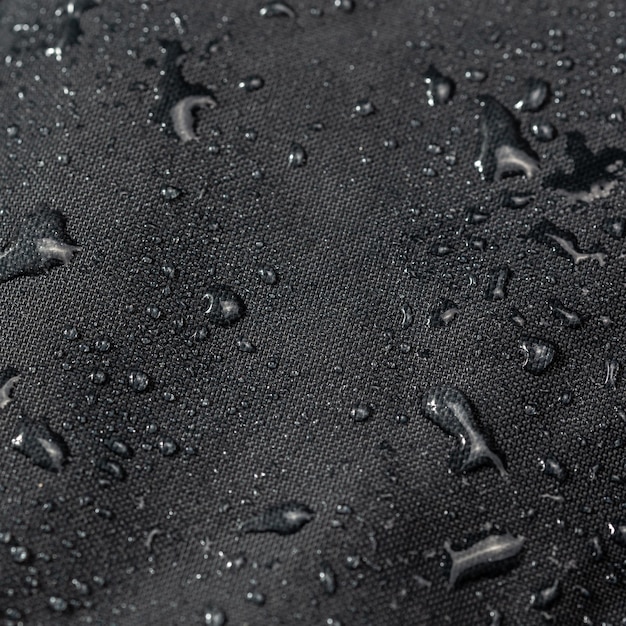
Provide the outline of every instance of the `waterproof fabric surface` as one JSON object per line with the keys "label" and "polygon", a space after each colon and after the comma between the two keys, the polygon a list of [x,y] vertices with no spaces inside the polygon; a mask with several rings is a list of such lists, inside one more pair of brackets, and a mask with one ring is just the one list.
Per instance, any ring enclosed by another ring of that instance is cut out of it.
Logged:
{"label": "waterproof fabric surface", "polygon": [[[623,624],[626,619],[625,433],[624,382],[624,210],[624,9],[620,2],[383,1],[258,3],[248,0],[78,3],[60,7],[55,1],[5,0],[0,7],[2,156],[0,233],[6,253],[0,260],[1,361],[12,402],[1,402],[0,605],[9,624],[130,624],[339,625]],[[506,467],[469,462],[475,447],[492,452]],[[459,566],[480,565],[452,585],[451,553]],[[459,422],[469,411],[484,440]],[[431,394],[430,412],[422,399],[434,385],[458,390]]]}

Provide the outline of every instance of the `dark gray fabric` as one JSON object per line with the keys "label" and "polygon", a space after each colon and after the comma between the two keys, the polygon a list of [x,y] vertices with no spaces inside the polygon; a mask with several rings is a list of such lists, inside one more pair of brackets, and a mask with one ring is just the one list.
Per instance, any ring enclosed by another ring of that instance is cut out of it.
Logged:
{"label": "dark gray fabric", "polygon": [[[0,285],[2,368],[12,366],[22,375],[0,417],[1,467],[0,608],[28,624],[203,624],[207,607],[220,608],[233,625],[297,624],[398,625],[490,624],[495,610],[506,624],[620,624],[626,622],[625,549],[610,532],[624,512],[624,319],[623,242],[606,221],[625,213],[620,161],[626,148],[620,105],[624,100],[624,10],[618,2],[436,2],[355,0],[351,13],[328,2],[291,1],[295,16],[262,17],[257,1],[83,2],[72,15],[52,1],[6,0],[0,7],[2,155],[0,235],[7,246],[42,207],[61,212],[68,244],[81,247],[68,262],[38,260],[42,274],[18,276]],[[456,387],[469,399],[476,422],[506,463],[508,479],[489,464],[460,474],[449,471],[449,458],[459,444],[425,416],[421,397],[435,384]],[[495,98],[519,123],[520,146],[534,153],[540,169],[529,179],[519,175],[486,182],[475,166],[483,139],[480,118],[485,95]],[[516,564],[448,587],[444,544],[457,550],[496,532],[526,538]],[[57,473],[38,466],[11,444],[25,422],[46,426],[64,440],[70,455]],[[197,140],[182,143],[169,126],[168,111],[181,97],[209,93],[218,105],[195,110]],[[215,285],[227,285],[245,304],[244,318],[230,326],[214,325],[205,294]],[[539,376],[524,368],[520,340],[543,339],[557,349],[554,361]],[[243,533],[289,509],[263,511],[286,502],[304,507],[283,533]],[[431,67],[456,84],[450,102],[429,106],[425,77]],[[516,111],[531,78],[547,81],[550,94],[539,112]],[[559,580],[562,595],[544,611],[531,606],[531,595]],[[580,314],[582,328],[571,327],[551,312],[550,299]],[[547,120],[558,130],[555,141],[539,142],[530,128]],[[428,323],[446,299],[458,310],[447,324]],[[568,473],[561,482],[541,469],[548,454]],[[263,79],[258,90],[238,86],[255,75]],[[504,267],[504,300],[492,295]],[[488,74],[482,83],[465,77],[471,68]]]}

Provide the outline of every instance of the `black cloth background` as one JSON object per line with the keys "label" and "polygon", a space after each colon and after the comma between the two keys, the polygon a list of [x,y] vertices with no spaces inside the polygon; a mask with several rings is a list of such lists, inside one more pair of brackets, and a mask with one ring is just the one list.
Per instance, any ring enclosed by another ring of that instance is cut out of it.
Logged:
{"label": "black cloth background", "polygon": [[[108,0],[79,12],[82,35],[57,58],[44,52],[58,39],[68,17],[55,2],[7,0],[1,8],[0,115],[3,127],[0,234],[6,243],[27,213],[44,205],[61,212],[80,251],[69,264],[0,284],[2,364],[22,373],[11,403],[0,414],[2,555],[0,607],[25,624],[203,624],[207,607],[220,607],[233,625],[297,624],[394,625],[489,624],[498,610],[504,624],[621,624],[626,620],[625,549],[611,537],[609,525],[624,517],[624,381],[605,387],[606,361],[624,362],[624,243],[603,231],[604,220],[623,213],[624,190],[574,206],[544,182],[557,171],[572,172],[566,132],[581,131],[591,152],[626,147],[616,105],[624,101],[623,7],[617,2],[468,2],[357,1],[351,13],[325,2],[291,1],[296,17],[261,17],[259,2],[127,2]],[[522,134],[539,156],[539,175],[484,182],[474,165],[481,143],[477,96],[488,93],[512,111],[530,76],[549,81],[552,93],[543,111],[516,113]],[[458,443],[426,419],[420,407],[424,391],[437,383],[459,387],[474,405],[477,419],[507,461],[508,482],[489,466],[459,475],[449,471],[449,456]],[[187,54],[178,61],[186,83],[204,85],[219,105],[196,111],[198,141],[183,143],[150,119],[164,64],[163,40],[180,41]],[[444,545],[502,531],[527,538],[517,566],[448,588]],[[21,417],[46,422],[66,441],[71,456],[60,473],[45,471],[11,447]],[[243,534],[239,525],[270,506],[294,500],[310,506],[316,516],[294,535]],[[526,236],[543,218],[575,234],[582,250],[603,247],[608,262],[573,260]],[[203,295],[215,283],[230,285],[246,303],[246,317],[230,328],[210,324]],[[524,371],[517,341],[525,333],[551,341],[559,350],[552,366],[539,377]],[[423,78],[430,64],[457,83],[451,103],[429,107]],[[504,264],[512,270],[505,300],[491,302],[484,297],[491,272]],[[568,328],[553,317],[547,301],[555,296],[585,317],[583,329]],[[531,594],[560,579],[562,595],[544,614],[530,605]],[[461,313],[446,327],[426,323],[443,298],[454,301]],[[533,122],[546,119],[556,125],[558,138],[540,144],[529,131]],[[552,453],[569,473],[562,483],[543,473],[539,460]],[[118,460],[128,476],[103,487],[102,458]],[[116,458],[104,442],[114,437],[134,448],[133,459]],[[322,562],[336,573],[337,590],[327,595],[318,579]],[[509,191],[533,194],[528,205],[512,210],[501,198]],[[136,393],[127,381],[134,369],[149,375],[149,389]],[[288,166],[293,143],[303,145],[308,158],[302,167]],[[349,413],[360,402],[372,407],[370,419],[357,423]],[[259,266],[274,267],[280,280],[271,286],[259,278]],[[491,214],[483,224],[465,222],[470,206]],[[263,88],[249,92],[238,84],[254,74],[263,78]],[[164,457],[158,445],[169,437],[178,444],[178,453]],[[464,78],[470,67],[488,72],[482,84]],[[15,562],[12,545],[29,549],[27,563]],[[375,107],[371,116],[354,113],[363,99]],[[240,336],[257,346],[254,354],[237,349]],[[245,599],[254,590],[265,595],[263,607]],[[414,322],[403,329],[403,306],[413,310]],[[453,248],[445,257],[431,254],[433,244]],[[473,236],[485,238],[482,251],[465,243]],[[108,353],[95,348],[103,336],[112,344]],[[92,381],[97,369],[107,373],[104,385]],[[523,329],[512,320],[514,308],[526,320]],[[171,200],[162,193],[169,186],[182,192]],[[602,556],[594,558],[593,537],[602,544]]]}

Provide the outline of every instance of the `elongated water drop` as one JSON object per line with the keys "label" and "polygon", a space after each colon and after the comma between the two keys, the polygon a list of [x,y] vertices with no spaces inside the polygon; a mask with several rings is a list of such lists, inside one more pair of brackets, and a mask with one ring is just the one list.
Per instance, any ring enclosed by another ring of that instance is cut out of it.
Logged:
{"label": "elongated water drop", "polygon": [[20,378],[19,374],[16,369],[9,367],[3,370],[0,374],[0,409],[4,409],[7,405],[11,403],[13,399],[13,391]]}
{"label": "elongated water drop", "polygon": [[271,532],[283,535],[287,535],[295,533],[314,518],[314,513],[307,505],[293,501],[283,503],[272,506],[266,509],[258,515],[246,521],[242,526],[242,530],[247,533],[254,533]]}
{"label": "elongated water drop", "polygon": [[452,561],[449,573],[449,585],[453,586],[467,578],[500,571],[506,571],[516,564],[516,557],[520,554],[525,541],[525,537],[516,537],[509,533],[491,535],[474,543],[468,548],[461,550],[453,550],[449,542],[444,543],[444,548]]}
{"label": "elongated water drop", "polygon": [[485,438],[476,425],[472,409],[464,395],[454,387],[435,387],[426,392],[422,401],[422,407],[426,417],[448,434],[457,437],[460,443],[459,447],[451,456],[451,468],[457,470],[466,471],[487,463],[494,465],[503,477],[507,475],[501,458],[491,450]]}
{"label": "elongated water drop", "polygon": [[46,470],[58,472],[67,461],[68,450],[64,440],[57,434],[51,431],[45,423],[22,420],[16,434],[11,441],[12,447],[26,456],[36,465]]}
{"label": "elongated water drop", "polygon": [[547,220],[542,220],[532,228],[528,235],[529,238],[541,243],[547,244],[554,250],[562,256],[570,258],[575,265],[588,260],[595,260],[601,267],[606,264],[607,255],[604,251],[598,250],[591,252],[582,252],[576,237],[572,232],[559,228],[554,224]]}

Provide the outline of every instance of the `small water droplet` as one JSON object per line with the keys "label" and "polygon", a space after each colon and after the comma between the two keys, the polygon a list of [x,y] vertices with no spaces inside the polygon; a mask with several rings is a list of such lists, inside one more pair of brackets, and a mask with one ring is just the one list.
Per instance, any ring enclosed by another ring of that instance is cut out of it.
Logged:
{"label": "small water droplet", "polygon": [[432,327],[442,327],[447,326],[459,316],[460,310],[458,306],[452,301],[447,299],[442,301],[440,305],[432,310],[427,324]]}
{"label": "small water droplet", "polygon": [[428,69],[425,75],[425,81],[427,85],[427,92],[428,104],[431,106],[446,104],[450,102],[455,92],[455,84],[452,79],[443,75],[431,64]]}
{"label": "small water droplet", "polygon": [[294,168],[301,167],[306,164],[307,158],[306,152],[302,146],[298,144],[293,144],[288,156],[288,162],[289,166]]}
{"label": "small water droplet", "polygon": [[359,100],[356,104],[354,108],[354,112],[358,115],[363,117],[371,115],[375,112],[375,108],[373,104],[370,100]]}
{"label": "small water droplet", "polygon": [[219,284],[211,285],[203,297],[208,303],[208,307],[205,311],[205,313],[213,324],[224,326],[229,326],[238,322],[243,316],[245,312],[245,306],[241,298],[228,286]]}
{"label": "small water droplet", "polygon": [[248,92],[253,92],[262,89],[264,85],[264,79],[260,76],[256,75],[252,75],[242,80],[238,83],[238,87]]}
{"label": "small water droplet", "polygon": [[10,555],[13,562],[20,564],[27,564],[31,559],[31,554],[27,547],[16,545],[18,546],[11,546],[10,551]]}
{"label": "small water droplet", "polygon": [[524,361],[521,367],[528,372],[537,375],[544,373],[553,361],[556,355],[556,350],[555,346],[545,340],[532,337],[522,337],[519,342],[519,347],[524,356]]}
{"label": "small water droplet", "polygon": [[531,202],[533,198],[532,194],[524,193],[520,193],[508,191],[504,191],[501,197],[502,206],[506,208],[515,209],[520,209],[525,207]]}
{"label": "small water droplet", "polygon": [[243,533],[252,533],[271,532],[283,535],[287,535],[295,533],[314,518],[314,512],[306,505],[293,501],[289,501],[278,505],[270,506],[258,515],[246,521],[242,526]]}
{"label": "small water droplet", "polygon": [[210,606],[205,609],[204,616],[204,622],[206,626],[224,626],[227,622],[227,617],[223,610],[214,606]]}
{"label": "small water droplet", "polygon": [[107,474],[117,481],[123,481],[126,477],[126,473],[123,467],[118,462],[111,459],[105,458],[100,458],[96,465],[98,469],[103,472]]}
{"label": "small water droplet", "polygon": [[471,68],[466,70],[464,75],[467,80],[471,82],[480,83],[484,81],[487,77],[487,72],[481,69],[475,68]]}
{"label": "small water droplet", "polygon": [[237,349],[242,352],[251,353],[256,352],[256,348],[253,343],[244,337],[240,337],[236,342]]}
{"label": "small water droplet", "polygon": [[451,454],[450,465],[453,470],[466,471],[487,463],[493,464],[504,477],[507,473],[499,456],[491,450],[483,434],[479,431],[474,418],[473,411],[468,401],[460,391],[451,387],[434,387],[425,393],[422,402],[422,408],[427,418],[449,435],[458,437],[460,446]]}
{"label": "small water droplet", "polygon": [[325,593],[329,595],[333,595],[337,588],[337,584],[336,575],[334,571],[329,563],[323,562],[320,567],[319,574],[318,574],[320,582]]}
{"label": "small water droplet", "polygon": [[603,222],[603,230],[613,238],[618,240],[623,239],[626,233],[626,221],[623,217],[619,216],[613,216],[611,217],[607,217]]}
{"label": "small water droplet", "polygon": [[354,0],[333,0],[333,4],[336,10],[340,10],[346,13],[352,13],[355,7],[355,3]]}
{"label": "small water droplet", "polygon": [[567,475],[566,471],[559,461],[555,456],[549,454],[540,460],[540,465],[543,473],[546,475],[556,479],[557,481],[561,482],[565,480]]}
{"label": "small water droplet", "polygon": [[169,185],[161,188],[160,192],[162,197],[167,201],[173,200],[177,198],[182,194],[182,190],[178,188]]}
{"label": "small water droplet", "polygon": [[295,12],[288,4],[278,1],[270,2],[262,6],[259,11],[259,15],[266,18],[281,17],[295,18],[296,16]]}
{"label": "small water droplet", "polygon": [[532,593],[530,600],[531,607],[538,610],[545,610],[549,608],[560,598],[561,592],[560,582],[557,578],[552,584]]}
{"label": "small water droplet", "polygon": [[159,450],[163,456],[168,457],[175,455],[179,449],[178,444],[172,439],[168,437],[162,439],[158,442],[158,446]]}
{"label": "small water droplet", "polygon": [[373,412],[371,407],[367,404],[363,403],[359,403],[350,409],[350,416],[354,421],[359,422],[365,422],[371,417]]}
{"label": "small water droplet", "polygon": [[133,457],[133,450],[129,445],[122,441],[118,439],[110,439],[106,442],[106,446],[115,454],[123,458],[127,459]]}
{"label": "small water droplet", "polygon": [[262,282],[268,285],[275,285],[278,281],[278,276],[275,270],[270,266],[264,265],[259,267],[258,271],[258,275]]}
{"label": "small water droplet", "polygon": [[69,605],[67,601],[63,598],[56,596],[50,596],[48,599],[48,605],[54,612],[59,613],[63,613],[69,610]]}
{"label": "small water droplet", "polygon": [[515,104],[515,108],[520,111],[526,111],[535,112],[540,110],[545,105],[550,93],[550,85],[544,80],[533,78],[529,78],[525,84],[525,96]]}
{"label": "small water droplet", "polygon": [[532,134],[541,142],[549,142],[554,140],[557,136],[557,131],[554,125],[549,122],[545,121],[540,121],[532,124],[531,129]]}
{"label": "small water droplet", "polygon": [[401,328],[404,330],[408,329],[413,323],[414,319],[414,314],[412,309],[410,305],[405,305],[401,307],[401,313],[402,317],[401,324]]}
{"label": "small water droplet", "polygon": [[146,390],[149,386],[150,380],[147,374],[142,371],[138,370],[131,370],[128,375],[128,383],[131,389],[136,392],[142,392]]}
{"label": "small water droplet", "polygon": [[511,276],[511,272],[509,266],[504,265],[490,272],[487,288],[485,292],[485,299],[492,302],[505,300],[507,293],[507,289]]}
{"label": "small water droplet", "polygon": [[563,325],[576,329],[582,327],[583,323],[582,317],[574,310],[567,307],[560,301],[552,297],[548,302],[551,311],[555,318],[561,321]]}
{"label": "small water droplet", "polygon": [[266,596],[262,593],[256,590],[246,592],[245,600],[259,606],[263,606],[266,601]]}
{"label": "small water droplet", "polygon": [[605,389],[614,390],[616,389],[620,368],[620,363],[615,359],[608,359],[605,361],[606,373],[605,380],[603,385]]}

